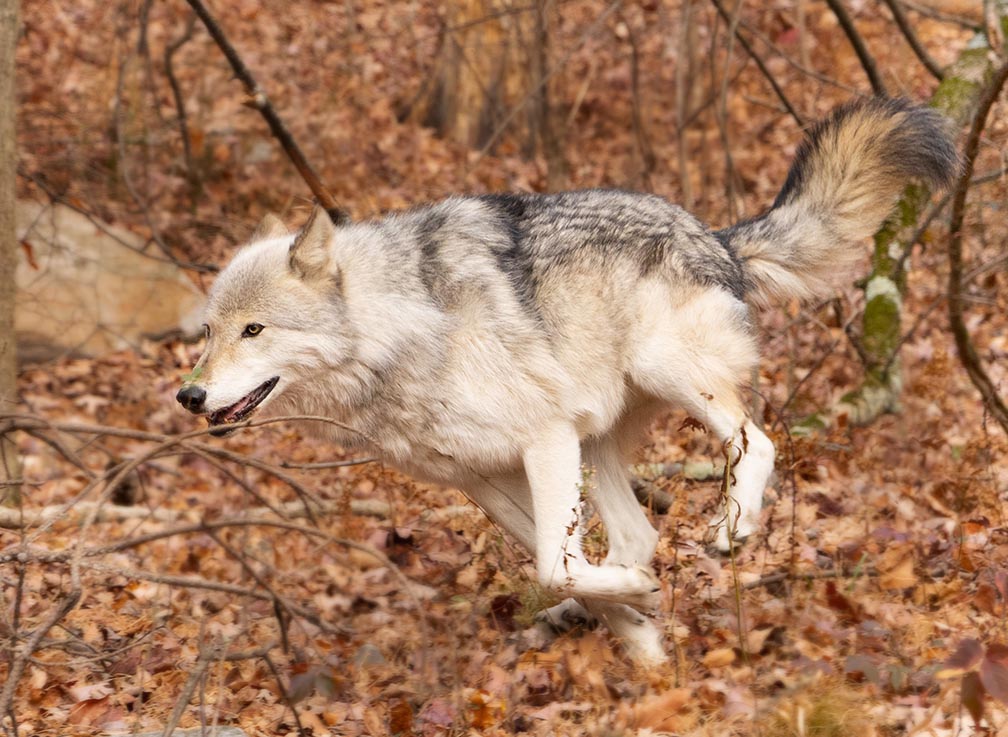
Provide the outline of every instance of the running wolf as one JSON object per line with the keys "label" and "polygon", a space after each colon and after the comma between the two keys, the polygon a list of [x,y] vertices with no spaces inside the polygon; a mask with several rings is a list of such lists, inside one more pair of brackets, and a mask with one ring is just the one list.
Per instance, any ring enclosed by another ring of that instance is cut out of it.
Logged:
{"label": "running wolf", "polygon": [[[747,417],[744,386],[759,358],[749,306],[825,295],[856,259],[860,243],[880,227],[910,179],[947,187],[959,164],[946,124],[935,111],[894,100],[869,99],[843,106],[809,132],[771,209],[760,216],[714,232],[689,214],[655,195],[606,190],[456,197],[370,222],[336,226],[317,208],[297,234],[271,216],[214,282],[206,309],[206,350],[176,399],[222,433],[254,412],[329,418],[305,423],[308,429],[344,446],[362,446],[415,477],[460,488],[494,521],[532,552],[541,585],[569,599],[545,613],[555,621],[588,616],[602,620],[638,662],[658,662],[665,658],[658,627],[646,616],[659,600],[659,581],[650,565],[659,537],[636,500],[627,478],[627,460],[655,415],[671,405],[682,408],[734,451],[729,511],[713,521],[721,548],[754,532],[775,454],[771,440]],[[609,554],[596,566],[581,551],[587,502],[597,511],[608,533]]]}

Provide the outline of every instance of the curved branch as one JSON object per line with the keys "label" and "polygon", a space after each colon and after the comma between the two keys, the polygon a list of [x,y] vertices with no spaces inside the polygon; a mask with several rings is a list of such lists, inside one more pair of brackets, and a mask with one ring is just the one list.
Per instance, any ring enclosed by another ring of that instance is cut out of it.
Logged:
{"label": "curved branch", "polygon": [[964,160],[963,169],[954,193],[950,226],[949,257],[950,264],[948,294],[949,320],[961,362],[972,382],[983,398],[985,405],[1004,430],[1008,433],[1008,410],[984,368],[972,342],[964,320],[962,235],[966,200],[980,141],[990,110],[1008,79],[1008,60],[996,70],[980,101],[964,149]]}

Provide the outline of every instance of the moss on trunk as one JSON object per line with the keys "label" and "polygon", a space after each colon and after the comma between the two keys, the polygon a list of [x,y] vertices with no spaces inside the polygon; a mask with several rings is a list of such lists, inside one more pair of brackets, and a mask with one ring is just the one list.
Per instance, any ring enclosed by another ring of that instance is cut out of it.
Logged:
{"label": "moss on trunk", "polygon": [[[866,301],[860,341],[865,376],[860,387],[844,395],[830,413],[833,418],[843,415],[853,424],[869,424],[882,413],[899,411],[899,396],[902,384],[898,354],[902,333],[902,301],[906,291],[907,279],[902,255],[909,246],[931,194],[923,185],[909,184],[904,192],[893,215],[875,235],[871,274],[865,280]],[[969,119],[992,68],[987,40],[978,35],[950,68],[933,94],[930,104],[943,113],[958,127]]]}

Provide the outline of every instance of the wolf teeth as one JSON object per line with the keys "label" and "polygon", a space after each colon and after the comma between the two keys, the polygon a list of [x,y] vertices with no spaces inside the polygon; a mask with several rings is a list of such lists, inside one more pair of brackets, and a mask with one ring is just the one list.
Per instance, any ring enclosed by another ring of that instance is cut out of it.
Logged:
{"label": "wolf teeth", "polygon": [[234,423],[243,419],[251,413],[270,393],[278,381],[278,377],[273,377],[233,404],[211,414],[209,418],[211,425]]}

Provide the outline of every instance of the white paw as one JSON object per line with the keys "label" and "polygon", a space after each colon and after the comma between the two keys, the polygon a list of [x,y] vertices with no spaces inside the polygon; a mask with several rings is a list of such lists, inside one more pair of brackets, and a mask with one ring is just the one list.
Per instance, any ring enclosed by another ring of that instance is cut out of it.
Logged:
{"label": "white paw", "polygon": [[668,661],[659,629],[653,621],[636,610],[624,605],[605,602],[595,602],[590,604],[592,611],[598,616],[624,648],[629,658],[636,664],[643,667],[656,666]]}
{"label": "white paw", "polygon": [[639,565],[626,566],[622,565],[592,565],[585,561],[574,563],[569,561],[561,576],[542,576],[539,582],[549,590],[564,596],[595,599],[624,604],[640,610],[650,610],[656,608],[660,602],[660,584],[653,570]]}
{"label": "white paw", "polygon": [[640,611],[652,611],[659,607],[661,600],[661,588],[659,580],[653,569],[635,565],[626,569],[630,577],[630,583],[624,591],[613,597],[604,597],[609,600],[624,604]]}
{"label": "white paw", "polygon": [[758,522],[750,515],[744,515],[736,520],[731,533],[733,540],[729,541],[729,526],[725,515],[721,514],[712,519],[710,527],[715,528],[715,546],[720,552],[727,553],[732,549],[732,542],[737,547],[758,530]]}
{"label": "white paw", "polygon": [[661,637],[656,627],[648,621],[647,626],[638,628],[633,632],[624,632],[619,639],[629,658],[637,665],[643,667],[653,667],[661,665],[668,661],[668,657],[663,647]]}
{"label": "white paw", "polygon": [[568,598],[558,604],[540,611],[535,616],[536,621],[547,625],[556,632],[567,632],[577,628],[591,629],[598,625],[598,620],[586,610],[584,606],[574,598]]}

